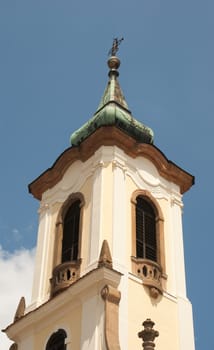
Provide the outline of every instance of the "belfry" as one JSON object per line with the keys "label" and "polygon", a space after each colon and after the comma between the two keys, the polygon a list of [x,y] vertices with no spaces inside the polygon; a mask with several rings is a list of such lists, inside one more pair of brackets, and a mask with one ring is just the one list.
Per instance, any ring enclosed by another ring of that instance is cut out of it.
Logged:
{"label": "belfry", "polygon": [[109,78],[108,83],[95,114],[78,130],[71,135],[71,146],[58,157],[54,164],[33,181],[29,186],[29,191],[40,203],[37,248],[31,304],[26,308],[24,297],[20,300],[13,323],[4,330],[13,342],[11,350],[135,350],[139,349],[176,350],[194,350],[194,341],[192,309],[186,293],[182,224],[182,196],[194,183],[194,177],[171,161],[154,145],[154,135],[151,129],[135,119],[130,111],[118,81],[120,61],[116,54],[119,42],[115,40],[108,60]]}

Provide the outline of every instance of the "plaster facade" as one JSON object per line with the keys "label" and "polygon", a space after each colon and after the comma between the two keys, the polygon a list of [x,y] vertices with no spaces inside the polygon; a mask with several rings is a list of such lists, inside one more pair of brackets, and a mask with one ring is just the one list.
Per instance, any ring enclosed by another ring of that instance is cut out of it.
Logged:
{"label": "plaster facade", "polygon": [[[161,335],[157,340],[158,349],[166,349],[168,344],[173,343],[173,348],[179,350],[194,349],[191,305],[186,295],[182,230],[182,198],[178,185],[163,178],[150,160],[141,156],[133,159],[117,146],[102,146],[86,162],[76,161],[69,167],[60,181],[54,186],[43,194],[39,212],[40,218],[37,251],[37,255],[32,302],[27,311],[31,311],[48,301],[50,297],[50,283],[53,267],[57,216],[63,204],[71,193],[81,193],[84,198],[81,239],[81,278],[97,267],[101,247],[103,240],[107,240],[112,254],[113,268],[122,274],[119,285],[121,296],[119,311],[119,336],[121,349],[126,350],[139,346],[139,340],[136,335],[144,318],[150,317],[154,319]],[[163,217],[163,235],[162,246],[165,262],[163,281],[163,293],[156,301],[150,297],[147,288],[139,277],[133,274],[131,261],[133,240],[133,226],[131,197],[136,190],[147,191],[160,207]],[[71,317],[65,304],[61,306],[62,318],[57,315],[54,329],[61,328],[63,324],[69,324],[69,335],[75,328],[75,334],[81,343],[81,349],[97,349],[102,348],[97,324],[93,330],[90,316],[96,309],[103,324],[104,310],[99,288],[91,298],[86,295],[89,291],[84,294],[85,301],[77,307]],[[42,326],[42,332],[35,331],[32,340],[37,348],[44,348],[45,335],[53,333],[53,321],[50,326]],[[72,337],[72,349],[79,348],[78,342]],[[72,325],[73,319],[77,320]],[[168,332],[169,326],[172,331]]]}
{"label": "plaster facade", "polygon": [[[36,349],[44,349],[49,336],[58,329],[63,328],[67,334],[67,349],[109,350],[107,339],[114,339],[111,326],[109,332],[105,333],[107,321],[106,310],[113,308],[118,331],[118,345],[113,348],[127,350],[141,347],[141,342],[137,336],[143,320],[149,317],[155,320],[156,326],[161,335],[157,340],[158,350],[165,350],[173,345],[174,350],[194,350],[194,342],[191,304],[186,295],[182,224],[182,197],[178,183],[163,177],[154,162],[146,156],[140,155],[133,157],[119,147],[111,146],[101,146],[85,161],[77,160],[72,162],[58,182],[43,193],[40,204],[38,238],[33,290],[32,302],[25,312],[27,316],[8,328],[7,333],[18,345],[18,350]],[[162,232],[159,247],[162,256],[160,262],[162,270],[161,280],[162,290],[156,299],[152,298],[147,287],[140,277],[133,272],[132,264],[134,223],[133,222],[133,193],[148,194],[160,212]],[[80,279],[59,295],[51,299],[51,289],[50,280],[57,260],[56,256],[59,243],[57,239],[57,220],[64,204],[71,195],[80,193],[83,199],[82,212],[80,259]],[[97,270],[102,243],[106,239],[112,255],[113,271],[108,273],[111,277],[100,276]],[[107,283],[121,294],[120,302],[107,308],[101,296],[101,291]],[[32,321],[25,325],[26,319]],[[93,277],[97,273],[100,277]]]}

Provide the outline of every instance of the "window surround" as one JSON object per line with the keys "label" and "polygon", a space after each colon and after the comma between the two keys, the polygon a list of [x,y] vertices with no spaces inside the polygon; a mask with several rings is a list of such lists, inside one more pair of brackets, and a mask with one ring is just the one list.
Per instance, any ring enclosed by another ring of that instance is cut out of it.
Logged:
{"label": "window surround", "polygon": [[[143,284],[150,286],[150,295],[156,298],[162,291],[162,287],[165,285],[164,280],[166,280],[165,266],[164,241],[164,220],[161,208],[157,201],[148,190],[136,190],[132,195],[131,199],[132,215],[132,249],[131,254],[132,268],[132,272],[136,275],[143,279]],[[157,258],[157,261],[153,261],[148,259],[138,258],[136,255],[136,211],[137,197],[139,196],[143,197],[152,207],[155,213],[156,231]],[[158,285],[153,278],[154,277],[149,278],[151,276],[156,275],[157,273],[159,276],[159,280]],[[148,278],[146,278],[144,274],[139,272],[141,268],[147,271],[146,274],[148,273]],[[156,293],[158,290],[158,294]]]}
{"label": "window surround", "polygon": [[77,261],[78,260],[79,260],[81,256],[81,248],[82,232],[83,212],[82,208],[85,204],[85,201],[83,196],[82,193],[78,192],[70,195],[61,207],[59,213],[57,217],[55,229],[55,240],[54,257],[54,261],[53,265],[54,267],[60,264],[61,264],[62,243],[63,235],[63,229],[64,219],[68,210],[73,203],[78,200],[80,200],[80,213],[79,232],[78,253]]}
{"label": "window surround", "polygon": [[[82,228],[83,216],[83,211],[82,209],[85,203],[84,197],[80,192],[74,193],[69,196],[66,201],[62,204],[61,208],[57,217],[55,229],[55,242],[53,262],[52,278],[50,279],[51,287],[51,295],[52,297],[56,295],[63,290],[68,287],[80,277],[81,253]],[[63,226],[65,217],[71,205],[78,200],[80,201],[79,209],[80,208],[79,228],[78,251],[77,259],[69,261],[62,262],[62,254],[63,232]]]}

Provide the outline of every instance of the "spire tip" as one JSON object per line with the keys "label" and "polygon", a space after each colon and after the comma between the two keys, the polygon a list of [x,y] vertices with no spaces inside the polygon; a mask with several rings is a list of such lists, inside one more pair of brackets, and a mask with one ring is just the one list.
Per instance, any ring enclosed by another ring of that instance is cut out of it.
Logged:
{"label": "spire tip", "polygon": [[119,50],[119,46],[124,39],[123,36],[121,39],[115,38],[113,40],[112,48],[109,50],[108,55],[111,56],[115,56],[118,50]]}

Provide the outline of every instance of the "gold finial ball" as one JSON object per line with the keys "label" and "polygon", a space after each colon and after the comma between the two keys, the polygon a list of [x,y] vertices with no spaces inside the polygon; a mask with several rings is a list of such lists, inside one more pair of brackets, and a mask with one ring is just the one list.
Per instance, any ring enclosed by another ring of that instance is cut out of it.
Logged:
{"label": "gold finial ball", "polygon": [[108,62],[108,66],[112,71],[112,69],[116,70],[115,69],[117,70],[118,69],[120,65],[120,61],[118,57],[114,56],[111,56],[108,61],[107,64]]}

